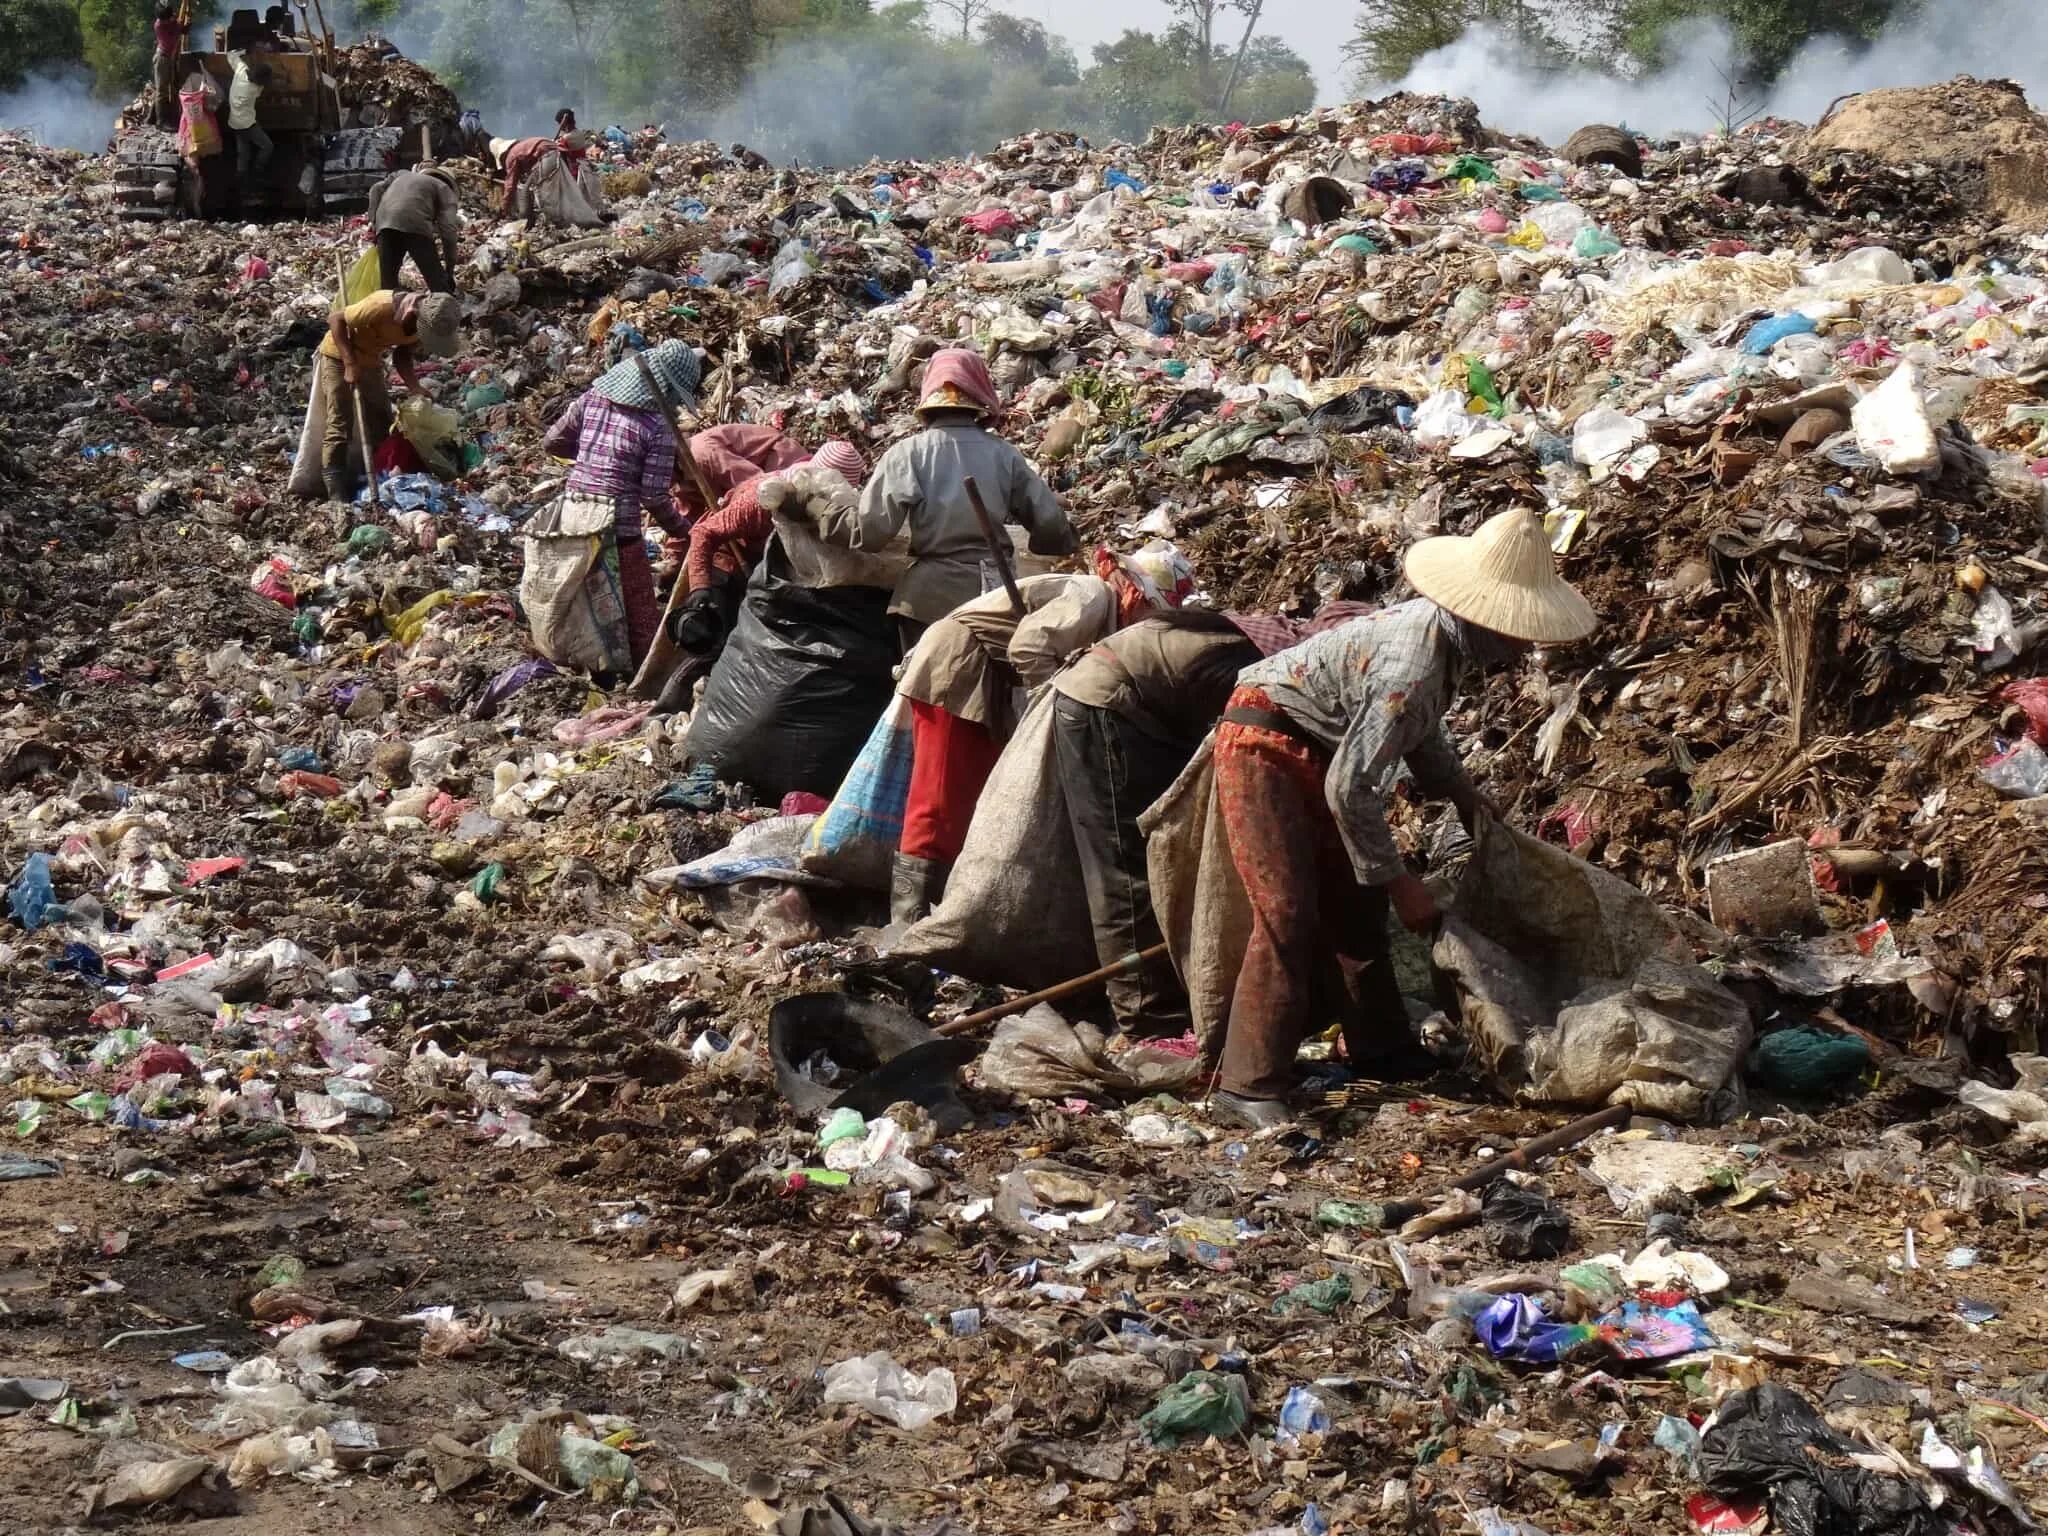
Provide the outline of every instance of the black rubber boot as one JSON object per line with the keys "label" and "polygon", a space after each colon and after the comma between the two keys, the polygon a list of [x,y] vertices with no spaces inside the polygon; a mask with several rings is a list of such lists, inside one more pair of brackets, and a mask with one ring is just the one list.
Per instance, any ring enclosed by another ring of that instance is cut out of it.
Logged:
{"label": "black rubber boot", "polygon": [[890,909],[891,923],[906,925],[917,922],[932,911],[942,898],[952,865],[897,853],[893,856]]}

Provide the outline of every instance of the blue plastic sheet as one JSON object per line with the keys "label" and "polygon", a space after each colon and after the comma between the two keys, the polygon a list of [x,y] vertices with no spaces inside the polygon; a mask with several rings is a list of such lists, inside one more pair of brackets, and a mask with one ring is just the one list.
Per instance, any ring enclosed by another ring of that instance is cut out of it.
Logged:
{"label": "blue plastic sheet", "polygon": [[20,874],[7,893],[8,907],[11,915],[29,932],[34,932],[49,920],[50,910],[56,903],[50,870],[51,862],[47,853],[35,852],[29,855]]}

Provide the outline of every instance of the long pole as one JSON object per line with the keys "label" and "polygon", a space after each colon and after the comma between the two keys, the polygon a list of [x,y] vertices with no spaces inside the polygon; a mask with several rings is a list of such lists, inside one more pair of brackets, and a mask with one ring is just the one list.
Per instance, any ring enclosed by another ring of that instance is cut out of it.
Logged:
{"label": "long pole", "polygon": [[970,475],[963,482],[972,509],[979,523],[1016,617],[1021,618],[1027,610],[1010,563],[1010,552],[1007,539],[1000,536],[984,502],[976,480]]}
{"label": "long pole", "polygon": [[[628,687],[628,695],[638,698],[656,697],[662,692],[677,664],[675,647],[668,637],[668,622],[683,599],[686,579],[680,570],[671,587],[647,655]],[[697,492],[706,515],[717,509],[717,500],[707,478],[694,457],[688,438],[681,428],[676,410],[670,405],[642,352],[633,354],[641,376],[671,431],[677,460]]]}
{"label": "long pole", "polygon": [[[362,456],[372,505],[380,505],[380,486],[374,462],[374,449],[369,440],[366,417],[359,382],[348,386],[353,408],[358,443]],[[337,278],[336,308],[338,312],[345,314],[347,307],[347,269],[345,259],[338,252],[336,256]]]}

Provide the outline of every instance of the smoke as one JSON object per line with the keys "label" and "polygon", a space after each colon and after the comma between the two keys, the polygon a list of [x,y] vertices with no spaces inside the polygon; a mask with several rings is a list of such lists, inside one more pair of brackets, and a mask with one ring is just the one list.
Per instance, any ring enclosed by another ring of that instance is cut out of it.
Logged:
{"label": "smoke", "polygon": [[80,67],[43,73],[30,79],[19,89],[0,95],[0,128],[23,131],[45,146],[95,152],[103,151],[110,141],[118,106],[95,98],[90,75]]}
{"label": "smoke", "polygon": [[1396,89],[1473,98],[1490,126],[1558,143],[1589,122],[1621,123],[1650,135],[1709,131],[1720,125],[1734,79],[1738,116],[1759,112],[1811,123],[1844,94],[1885,87],[1934,83],[1961,73],[2018,80],[2039,103],[2048,99],[2048,27],[2040,22],[2040,0],[1977,0],[1971,5],[1939,4],[1893,27],[1867,47],[1828,37],[1808,43],[1771,87],[1753,91],[1740,84],[1733,38],[1719,24],[1689,27],[1667,36],[1668,64],[1647,76],[1627,77],[1588,68],[1550,72],[1531,67],[1524,49],[1498,31],[1480,27],[1418,61]]}

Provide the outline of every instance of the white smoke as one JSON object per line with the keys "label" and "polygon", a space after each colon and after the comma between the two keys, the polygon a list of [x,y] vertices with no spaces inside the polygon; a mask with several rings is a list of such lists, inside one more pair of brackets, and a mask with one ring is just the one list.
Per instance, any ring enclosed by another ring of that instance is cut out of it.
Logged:
{"label": "white smoke", "polygon": [[20,89],[0,95],[0,129],[24,132],[45,146],[99,152],[108,147],[119,106],[94,97],[90,74],[79,68],[41,74],[27,81]]}
{"label": "white smoke", "polygon": [[1762,89],[1742,85],[1733,38],[1718,24],[1688,27],[1667,37],[1667,65],[1647,76],[1627,77],[1589,68],[1547,72],[1530,66],[1525,49],[1492,28],[1474,28],[1454,43],[1421,58],[1396,89],[1474,99],[1489,126],[1558,143],[1587,122],[1617,123],[1651,135],[1709,131],[1721,125],[1734,83],[1735,115],[1774,115],[1811,123],[1842,95],[1883,87],[1934,83],[1961,73],[2018,80],[2038,104],[2048,101],[2048,28],[2037,0],[1946,0],[1897,25],[1867,47],[1828,37],[1808,43],[1774,84]]}

